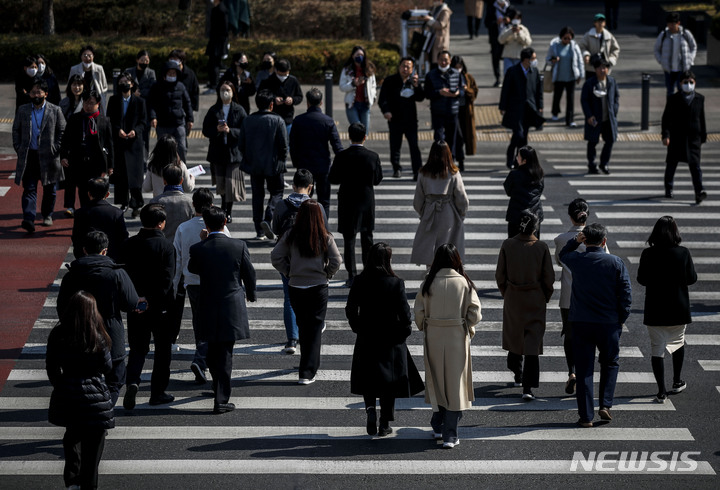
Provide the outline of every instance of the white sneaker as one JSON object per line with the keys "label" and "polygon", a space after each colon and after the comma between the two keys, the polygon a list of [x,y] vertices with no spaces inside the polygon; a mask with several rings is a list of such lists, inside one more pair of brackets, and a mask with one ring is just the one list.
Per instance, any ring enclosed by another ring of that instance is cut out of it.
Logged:
{"label": "white sneaker", "polygon": [[451,449],[459,445],[460,444],[460,440],[459,439],[455,442],[444,442],[443,444],[443,448],[446,449]]}
{"label": "white sneaker", "polygon": [[442,433],[440,432],[434,432],[433,430],[433,438],[436,440],[442,440]]}
{"label": "white sneaker", "polygon": [[316,381],[315,378],[308,379],[306,378],[300,378],[298,382],[299,385],[308,385],[313,383]]}

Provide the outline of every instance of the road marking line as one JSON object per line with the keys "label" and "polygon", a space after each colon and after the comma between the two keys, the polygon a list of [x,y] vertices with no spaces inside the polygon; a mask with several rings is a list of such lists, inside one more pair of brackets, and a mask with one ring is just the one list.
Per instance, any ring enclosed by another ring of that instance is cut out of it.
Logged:
{"label": "road marking line", "polygon": [[720,371],[720,360],[698,360],[699,365],[701,366],[703,370],[708,371]]}
{"label": "road marking line", "polygon": [[694,345],[715,346],[720,345],[720,334],[692,334],[688,335],[685,335],[685,342],[689,345]]}

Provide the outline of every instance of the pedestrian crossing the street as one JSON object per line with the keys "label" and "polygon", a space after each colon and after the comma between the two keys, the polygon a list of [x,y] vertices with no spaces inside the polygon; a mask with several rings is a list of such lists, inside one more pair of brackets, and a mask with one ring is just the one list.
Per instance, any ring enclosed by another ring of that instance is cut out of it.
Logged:
{"label": "pedestrian crossing the street", "polygon": [[[567,370],[560,333],[559,282],[549,304],[537,400],[524,402],[505,363],[506,351],[501,350],[503,302],[494,280],[498,250],[506,236],[504,143],[480,143],[478,156],[467,156],[463,177],[471,204],[465,222],[466,269],[478,289],[483,316],[471,345],[476,401],[460,422],[461,446],[446,452],[433,439],[429,421],[431,412],[422,395],[397,401],[393,435],[381,438],[366,436],[363,399],[350,393],[350,369],[355,336],[345,321],[344,310],[348,292],[343,266],[331,283],[321,365],[316,384],[297,386],[298,355],[283,355],[282,284],[270,261],[271,242],[256,240],[251,217],[249,185],[246,203],[236,203],[229,228],[233,236],[247,241],[258,280],[258,302],[247,303],[252,337],[235,345],[232,393],[236,411],[213,416],[209,385],[197,385],[189,368],[195,346],[188,302],[171,369],[169,392],[177,398],[168,405],[148,405],[152,352],[147,359],[135,410],[116,407],[116,428],[109,431],[100,470],[102,487],[145,488],[173,481],[176,488],[223,485],[225,481],[257,487],[426,487],[449,484],[448,475],[494,475],[518,485],[530,474],[533,481],[582,484],[582,474],[599,470],[585,459],[602,451],[625,452],[641,451],[692,452],[691,463],[659,471],[665,479],[684,474],[689,484],[706,485],[716,477],[710,455],[697,449],[703,426],[688,419],[693,397],[714,396],[720,404],[720,387],[710,395],[688,382],[688,390],[662,404],[653,402],[657,389],[650,365],[649,341],[642,319],[644,289],[635,282],[640,254],[656,220],[665,213],[676,217],[685,244],[692,252],[699,280],[690,290],[694,322],[688,327],[686,367],[690,379],[720,372],[720,337],[713,328],[720,319],[720,279],[719,228],[713,226],[720,215],[720,172],[707,171],[704,175],[709,198],[696,207],[687,169],[677,169],[675,199],[666,199],[663,192],[664,148],[658,143],[619,143],[615,146],[610,175],[585,175],[585,146],[579,142],[575,146],[537,143],[546,175],[541,236],[554,254],[553,238],[571,227],[565,209],[576,196],[588,199],[591,219],[607,225],[609,250],[624,259],[633,280],[633,310],[621,338],[620,369],[612,422],[589,429],[576,428],[577,408],[574,398],[564,393]],[[43,368],[47,335],[56,321],[55,306],[63,265],[32,332],[0,396],[0,481],[9,476],[31,488],[56,488],[62,479],[62,429],[46,422],[51,389]],[[415,185],[411,178],[409,159],[403,147],[403,178],[392,179],[386,141],[369,142],[368,146],[380,154],[386,177],[376,189],[376,241],[387,241],[393,249],[393,268],[406,282],[409,303],[413,303],[427,267],[409,263],[418,218],[411,206]],[[422,334],[415,328],[407,343],[418,370],[424,376]],[[205,164],[202,144],[190,141],[188,165]],[[336,232],[336,197],[333,189],[329,227],[342,251],[342,236]],[[703,151],[703,158],[718,160],[720,149],[713,146]],[[657,482],[649,471],[638,471],[637,482]],[[196,186],[211,186],[209,174],[197,176]],[[127,219],[132,234],[140,227],[137,219]],[[460,487],[473,481],[460,479]]]}

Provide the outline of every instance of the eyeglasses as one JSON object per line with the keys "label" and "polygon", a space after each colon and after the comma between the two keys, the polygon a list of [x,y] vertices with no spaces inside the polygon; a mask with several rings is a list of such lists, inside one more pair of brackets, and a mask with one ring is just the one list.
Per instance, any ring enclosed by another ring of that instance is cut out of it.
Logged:
{"label": "eyeglasses", "polygon": [[84,58],[89,59],[93,58],[93,54],[91,53],[83,53],[82,56]]}

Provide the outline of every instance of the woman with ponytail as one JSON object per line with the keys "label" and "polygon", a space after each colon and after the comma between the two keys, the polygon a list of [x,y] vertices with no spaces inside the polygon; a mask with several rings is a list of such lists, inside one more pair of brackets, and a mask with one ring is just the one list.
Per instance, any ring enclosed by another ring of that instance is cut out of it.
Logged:
{"label": "woman with ponytail", "polygon": [[523,211],[527,210],[537,216],[538,220],[535,235],[539,240],[540,236],[540,224],[544,218],[541,198],[544,188],[544,174],[536,150],[529,146],[524,146],[518,150],[516,161],[517,165],[514,170],[511,170],[503,184],[506,194],[510,199],[505,219],[508,223],[508,237],[512,239],[518,232],[518,225]]}
{"label": "woman with ponytail", "polygon": [[495,275],[497,284],[504,301],[503,310],[503,331],[502,348],[508,351],[507,366],[514,374],[514,385],[523,387],[523,400],[535,400],[531,389],[539,387],[539,357],[543,352],[543,340],[546,324],[546,306],[553,294],[554,274],[551,257],[548,246],[535,235],[539,222],[538,217],[526,209],[520,213],[517,234],[503,242],[499,256]]}

